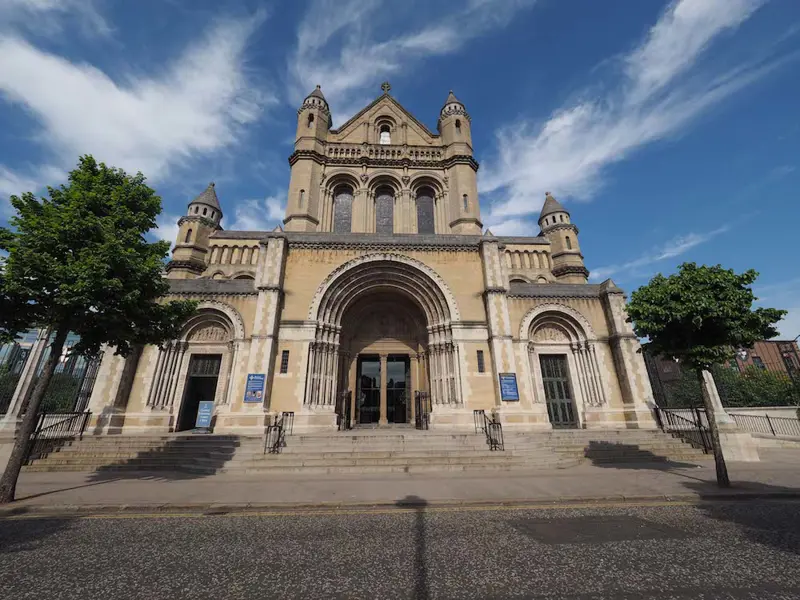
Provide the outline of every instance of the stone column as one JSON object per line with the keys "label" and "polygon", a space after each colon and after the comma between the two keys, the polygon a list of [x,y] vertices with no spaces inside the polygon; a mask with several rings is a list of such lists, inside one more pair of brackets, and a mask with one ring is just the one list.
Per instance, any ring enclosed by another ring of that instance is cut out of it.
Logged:
{"label": "stone column", "polygon": [[718,429],[720,444],[724,458],[731,461],[754,462],[760,461],[758,446],[748,432],[739,430],[734,421],[724,409],[712,374],[707,371],[703,371],[701,388],[703,396],[711,405],[713,412],[713,417]]}
{"label": "stone column", "polygon": [[387,414],[387,360],[388,356],[385,354],[380,354],[380,393],[379,426],[388,425]]}

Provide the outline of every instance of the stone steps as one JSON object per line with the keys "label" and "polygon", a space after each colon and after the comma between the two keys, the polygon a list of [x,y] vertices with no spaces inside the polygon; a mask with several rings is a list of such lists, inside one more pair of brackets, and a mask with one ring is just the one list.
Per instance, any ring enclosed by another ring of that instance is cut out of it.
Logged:
{"label": "stone steps", "polygon": [[634,430],[622,431],[562,431],[542,433],[525,433],[511,432],[505,434],[505,451],[489,451],[484,434],[368,430],[364,431],[287,436],[287,445],[280,454],[263,454],[265,437],[201,436],[95,437],[53,444],[24,467],[28,471],[148,471],[208,474],[220,472],[239,473],[428,473],[433,472],[563,468],[590,461],[596,464],[689,461],[707,458],[705,454],[680,440],[659,432]]}

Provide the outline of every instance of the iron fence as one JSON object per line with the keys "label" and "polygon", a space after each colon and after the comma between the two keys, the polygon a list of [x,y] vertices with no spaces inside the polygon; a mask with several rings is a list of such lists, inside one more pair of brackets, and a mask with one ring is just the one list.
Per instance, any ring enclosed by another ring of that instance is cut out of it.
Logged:
{"label": "iron fence", "polygon": [[337,413],[337,425],[339,431],[348,430],[352,428],[352,419],[351,415],[352,411],[352,392],[348,390],[346,391],[342,391],[339,395]]}
{"label": "iron fence", "polygon": [[504,451],[504,440],[502,428],[502,424],[494,418],[490,419],[483,409],[473,410],[474,425],[476,433],[484,432],[487,444],[492,451],[499,450]]}
{"label": "iron fence", "polygon": [[763,416],[729,413],[738,427],[745,431],[776,436],[800,437],[800,420],[794,418],[784,417],[770,417],[768,414]]}
{"label": "iron fence", "polygon": [[37,457],[58,445],[76,439],[81,439],[90,419],[91,413],[87,412],[57,413],[50,413],[44,412],[39,414],[37,425],[31,437],[26,459],[30,460]]}
{"label": "iron fence", "polygon": [[688,418],[680,414],[673,410],[656,407],[655,412],[658,425],[665,432],[682,439],[707,453],[712,450],[711,438],[709,430],[702,417],[699,408],[691,411],[692,418]]}

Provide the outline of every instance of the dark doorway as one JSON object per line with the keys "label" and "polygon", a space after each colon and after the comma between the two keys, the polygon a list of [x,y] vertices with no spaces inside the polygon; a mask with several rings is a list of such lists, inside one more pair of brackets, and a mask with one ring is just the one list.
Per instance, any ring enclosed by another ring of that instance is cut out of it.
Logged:
{"label": "dark doorway", "polygon": [[185,391],[175,431],[189,430],[194,428],[200,401],[214,401],[218,381],[222,355],[193,355],[190,360]]}
{"label": "dark doorway", "polygon": [[357,407],[358,415],[357,420],[359,424],[371,424],[379,422],[380,414],[381,372],[379,356],[359,356],[357,366]]}
{"label": "dark doorway", "polygon": [[574,428],[578,426],[568,374],[566,357],[562,355],[542,355],[540,359],[542,378],[550,421],[554,428]]}
{"label": "dark doorway", "polygon": [[407,423],[410,419],[409,386],[410,360],[407,355],[400,355],[394,356],[390,355],[387,359],[387,423]]}

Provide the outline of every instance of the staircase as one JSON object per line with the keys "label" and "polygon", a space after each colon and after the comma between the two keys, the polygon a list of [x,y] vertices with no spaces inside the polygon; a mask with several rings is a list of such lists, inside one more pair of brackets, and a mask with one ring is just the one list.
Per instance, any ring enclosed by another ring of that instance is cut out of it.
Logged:
{"label": "staircase", "polygon": [[542,433],[505,433],[505,451],[490,451],[482,434],[389,429],[294,435],[287,437],[287,445],[280,454],[264,454],[264,438],[223,435],[189,435],[90,437],[80,441],[53,442],[30,459],[25,471],[90,471],[102,472],[137,471],[169,471],[203,475],[218,473],[273,474],[337,474],[471,472],[562,469],[588,462],[595,464],[694,462],[708,458],[702,451],[659,431],[605,431],[565,430]]}

